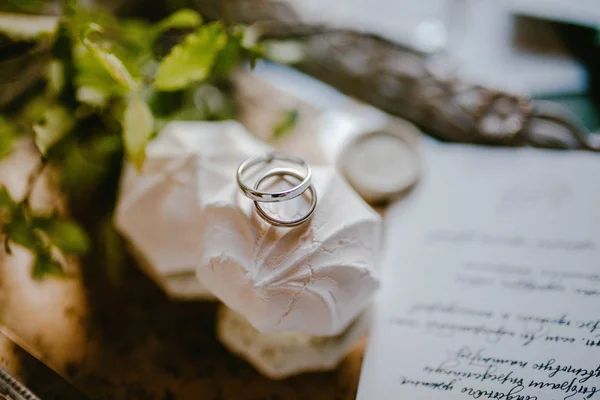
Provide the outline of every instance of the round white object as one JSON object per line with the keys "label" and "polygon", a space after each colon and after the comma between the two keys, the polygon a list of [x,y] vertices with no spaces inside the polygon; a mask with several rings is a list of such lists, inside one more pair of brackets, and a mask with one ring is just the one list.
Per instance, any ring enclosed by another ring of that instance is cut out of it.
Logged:
{"label": "round white object", "polygon": [[422,133],[415,125],[403,119],[394,117],[365,104],[352,102],[333,109],[323,115],[319,120],[318,129],[319,144],[322,148],[327,163],[334,164],[338,170],[356,191],[367,201],[372,203],[386,201],[412,187],[418,180],[421,173],[419,144]]}
{"label": "round white object", "polygon": [[409,126],[396,126],[388,125],[388,129],[378,130],[357,135],[345,145],[339,156],[337,164],[340,171],[356,191],[366,200],[370,202],[385,201],[413,186],[418,179],[420,173],[419,156],[414,137],[416,128]]}

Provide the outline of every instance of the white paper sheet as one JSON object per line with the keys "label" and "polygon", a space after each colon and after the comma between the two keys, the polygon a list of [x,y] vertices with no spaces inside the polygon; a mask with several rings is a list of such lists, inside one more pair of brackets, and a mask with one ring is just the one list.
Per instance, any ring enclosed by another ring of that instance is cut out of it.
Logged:
{"label": "white paper sheet", "polygon": [[387,252],[384,262],[383,287],[377,302],[377,311],[363,367],[358,396],[360,400],[407,400],[500,399],[579,400],[600,398],[600,156],[591,153],[548,151],[528,149],[494,149],[452,145],[427,145],[425,178],[409,199],[391,207],[387,216]]}

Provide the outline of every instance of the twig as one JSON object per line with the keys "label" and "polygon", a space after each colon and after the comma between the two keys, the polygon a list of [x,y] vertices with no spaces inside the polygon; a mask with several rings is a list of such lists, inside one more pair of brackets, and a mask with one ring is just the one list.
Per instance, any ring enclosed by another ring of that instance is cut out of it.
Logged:
{"label": "twig", "polygon": [[4,244],[4,248],[5,252],[9,255],[12,255],[12,250],[9,243],[9,236],[6,234],[5,233],[3,244]]}

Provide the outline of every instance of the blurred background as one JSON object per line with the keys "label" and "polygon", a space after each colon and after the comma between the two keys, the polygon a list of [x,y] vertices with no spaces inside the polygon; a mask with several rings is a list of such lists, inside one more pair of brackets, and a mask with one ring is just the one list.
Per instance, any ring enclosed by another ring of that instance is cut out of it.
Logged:
{"label": "blurred background", "polygon": [[[597,113],[599,93],[598,28],[600,11],[593,0],[578,0],[565,4],[557,0],[435,0],[424,2],[351,0],[347,1],[245,0],[175,0],[144,2],[137,0],[109,0],[97,3],[121,16],[140,18],[156,21],[182,7],[191,7],[210,19],[219,19],[271,27],[271,34],[277,38],[300,38],[341,29],[379,37],[394,44],[386,52],[392,52],[395,46],[403,46],[437,60],[438,68],[467,82],[482,85],[507,92],[524,94],[539,99],[556,101],[576,114],[587,129],[595,131],[599,124]],[[26,0],[10,0],[0,6],[4,11],[50,14],[59,14],[62,9],[62,1]],[[372,91],[371,87],[349,89],[318,72],[311,71],[311,65],[300,69],[342,90],[381,107],[380,101],[370,99],[370,94],[361,91]],[[385,58],[377,50],[355,47],[349,62],[360,64],[361,58]],[[10,40],[3,38],[4,59],[15,56],[25,48],[10,45]],[[18,90],[10,90],[0,97],[0,105],[14,97]],[[272,55],[276,60],[295,61],[288,54],[281,56]],[[163,45],[168,47],[177,42],[176,37],[171,43],[165,38]],[[307,64],[317,64],[310,54]],[[95,1],[87,0],[80,3],[93,5]],[[17,85],[4,73],[13,87]],[[336,71],[338,75],[349,71]],[[19,76],[27,76],[23,70]]]}
{"label": "blurred background", "polygon": [[[348,134],[338,120],[364,113],[366,126],[382,118],[376,108],[414,123],[423,133],[445,141],[516,146],[526,145],[567,149],[600,149],[600,142],[591,139],[600,126],[600,8],[597,0],[137,0],[3,0],[0,7],[0,156],[4,154],[6,137],[33,135],[32,125],[43,127],[35,132],[69,131],[43,159],[61,172],[60,183],[54,186],[68,198],[70,212],[90,237],[91,247],[83,235],[75,248],[87,248],[73,282],[65,280],[41,285],[22,265],[31,263],[31,258],[2,256],[0,267],[0,364],[32,387],[42,398],[155,399],[197,398],[200,392],[207,399],[354,399],[363,351],[364,341],[332,372],[301,375],[281,381],[268,380],[214,339],[215,304],[173,302],[138,268],[111,224],[127,142],[120,135],[125,96],[95,63],[74,50],[76,72],[53,62],[70,60],[61,41],[47,38],[59,25],[57,17],[70,7],[104,10],[82,18],[87,22],[97,20],[110,26],[113,14],[119,20],[93,45],[114,50],[143,84],[142,94],[154,119],[153,136],[170,120],[240,120],[253,134],[283,150],[297,153],[314,163],[332,163],[338,156],[340,143],[332,133]],[[224,61],[207,79],[170,90],[158,90],[149,84],[160,60],[192,30],[172,25],[149,40],[165,17],[184,8],[195,10],[207,20],[221,20],[225,26],[244,25],[244,38],[258,37],[256,47],[236,42],[233,56],[221,54]],[[418,162],[412,141],[413,128],[402,124],[392,124],[406,143],[398,147],[406,162],[396,165],[406,173],[391,193],[398,194],[418,181]],[[0,169],[2,183],[12,181],[24,194],[39,159],[37,151],[23,160],[23,171],[5,162]],[[388,201],[388,196],[355,187],[366,200],[375,203]],[[57,266],[48,261],[33,272],[55,274]],[[258,58],[254,70],[247,66]],[[344,111],[331,115],[332,108]]]}

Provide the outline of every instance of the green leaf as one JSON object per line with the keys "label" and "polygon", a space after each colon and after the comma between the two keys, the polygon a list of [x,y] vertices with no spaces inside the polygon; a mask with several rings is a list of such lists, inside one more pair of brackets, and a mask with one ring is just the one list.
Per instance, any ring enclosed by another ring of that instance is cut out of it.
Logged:
{"label": "green leaf", "polygon": [[104,49],[90,37],[92,33],[102,32],[102,28],[95,24],[91,24],[88,30],[84,35],[83,42],[86,47],[94,56],[115,81],[125,88],[129,90],[137,89],[138,85],[133,78],[128,70],[120,59],[116,55],[109,51]]}
{"label": "green leaf", "polygon": [[90,245],[90,241],[87,235],[81,227],[75,222],[69,219],[56,217],[33,217],[31,223],[33,227],[40,229],[45,232],[51,243],[65,253],[82,254],[89,250]]}
{"label": "green leaf", "polygon": [[0,225],[7,223],[12,219],[12,211],[16,208],[16,204],[5,186],[0,186]]}
{"label": "green leaf", "polygon": [[298,121],[299,114],[298,110],[294,109],[286,112],[283,116],[281,120],[276,124],[272,135],[276,138],[279,138],[291,132],[295,127]]}
{"label": "green leaf", "polygon": [[5,186],[0,186],[0,207],[14,207],[16,204],[12,197]]}
{"label": "green leaf", "polygon": [[27,104],[24,105],[22,109],[15,113],[14,120],[19,122],[22,126],[31,127],[40,121],[44,119],[44,115],[47,110],[51,105],[50,100],[44,95],[38,95],[34,97],[27,100]]}
{"label": "green leaf", "polygon": [[202,18],[200,14],[193,10],[184,8],[172,14],[161,21],[155,25],[154,30],[154,34],[157,35],[169,29],[174,28],[194,28],[202,24]]}
{"label": "green leaf", "polygon": [[119,21],[118,41],[123,43],[124,47],[131,52],[135,54],[142,52],[147,52],[149,56],[151,49],[151,42],[149,39],[149,32],[153,29],[151,24],[144,20],[136,19],[125,19]]}
{"label": "green leaf", "polygon": [[181,89],[194,82],[200,82],[204,80],[209,76],[216,58],[220,51],[226,46],[228,39],[227,34],[223,26],[220,22],[215,22],[201,27],[186,37],[183,42],[173,47],[171,51],[163,60],[160,64],[154,80],[154,87],[160,90],[171,91]]}
{"label": "green leaf", "polygon": [[122,122],[124,145],[129,159],[140,171],[145,159],[145,147],[152,135],[154,126],[154,120],[150,109],[147,103],[137,95],[131,95],[128,99]]}
{"label": "green leaf", "polygon": [[242,37],[230,37],[225,47],[219,53],[216,58],[212,72],[213,79],[223,79],[228,77],[234,69],[240,65],[244,58],[244,54],[245,52],[242,46]]}
{"label": "green leaf", "polygon": [[52,257],[48,251],[44,251],[36,254],[32,271],[32,275],[34,279],[39,280],[44,278],[49,275],[60,276],[64,276],[64,271],[62,265]]}
{"label": "green leaf", "polygon": [[11,123],[8,122],[4,117],[0,116],[0,159],[4,157],[9,154],[14,140],[16,135],[14,128]]}
{"label": "green leaf", "polygon": [[77,69],[77,73],[75,81],[77,88],[76,94],[77,100],[83,103],[103,107],[111,97],[115,95],[120,96],[124,95],[128,90],[114,80],[108,72],[92,53],[88,51],[82,45],[81,51],[76,51],[74,56]]}
{"label": "green leaf", "polygon": [[[67,17],[66,22],[70,29],[70,36],[77,39],[75,46],[71,46],[77,67],[77,86],[91,86],[98,90],[110,95],[115,94],[124,94],[130,90],[131,81],[137,82],[142,75],[140,69],[151,56],[151,34],[152,26],[147,22],[136,19],[118,19],[111,13],[100,7],[74,6],[74,14]],[[87,82],[80,83],[81,79],[86,82],[88,74],[97,81],[98,85],[91,85]],[[121,89],[121,93],[116,93],[115,86]],[[99,81],[107,79],[111,82],[105,83]],[[102,89],[110,85],[110,89]]]}
{"label": "green leaf", "polygon": [[5,227],[5,232],[9,240],[31,250],[37,250],[41,247],[43,247],[43,243],[32,228],[21,212],[14,210],[13,213],[12,219]]}
{"label": "green leaf", "polygon": [[46,73],[47,86],[47,90],[50,95],[55,96],[59,94],[62,90],[64,86],[64,80],[65,76],[64,69],[64,65],[61,60],[53,59],[48,65]]}
{"label": "green leaf", "polygon": [[152,55],[153,50],[152,25],[145,20],[133,19],[119,20],[119,29],[115,36],[112,38],[115,45],[115,54],[120,57],[135,79],[139,74],[139,69],[146,63],[153,58]]}
{"label": "green leaf", "polygon": [[67,134],[73,127],[75,122],[73,116],[63,107],[56,105],[54,105],[49,107],[44,114],[42,121],[32,127],[35,134],[35,143],[40,152],[44,155],[46,155],[49,149]]}
{"label": "green leaf", "polygon": [[88,33],[96,32],[100,31],[110,35],[117,33],[119,25],[119,21],[117,17],[105,8],[101,7],[79,4],[84,2],[76,0],[63,0],[68,9],[65,13],[66,18],[63,19],[69,27],[73,38],[83,39]]}
{"label": "green leaf", "polygon": [[79,102],[86,104],[93,107],[103,108],[107,105],[110,98],[110,94],[104,92],[93,87],[87,86],[82,86],[77,89],[76,93],[76,97]]}
{"label": "green leaf", "polygon": [[114,38],[113,42],[117,42],[113,46],[116,55],[120,58],[135,80],[150,81],[154,73],[155,69],[152,64],[157,64],[154,60],[154,39],[152,36],[152,25],[145,21],[139,20],[121,20],[118,35]]}

